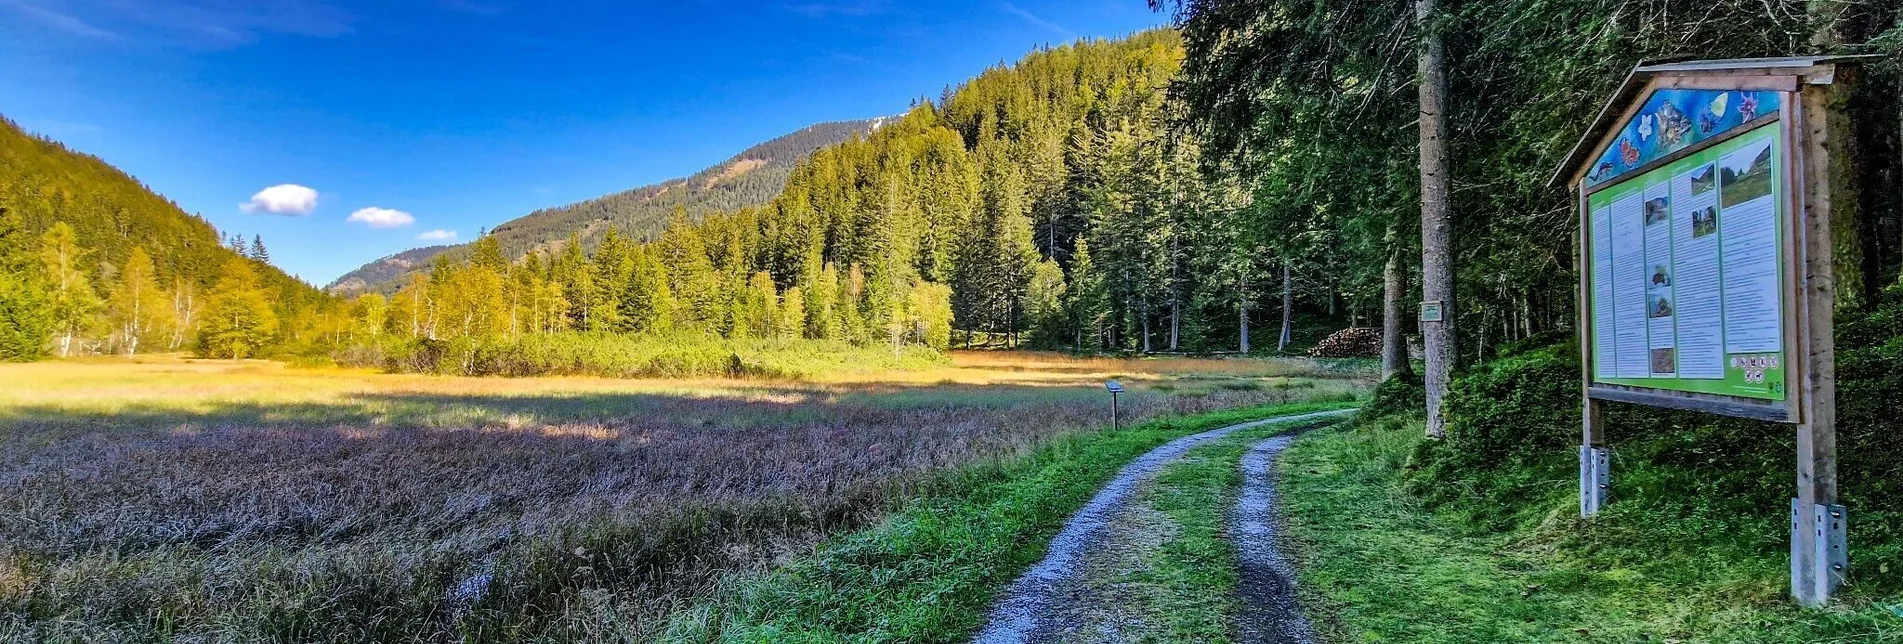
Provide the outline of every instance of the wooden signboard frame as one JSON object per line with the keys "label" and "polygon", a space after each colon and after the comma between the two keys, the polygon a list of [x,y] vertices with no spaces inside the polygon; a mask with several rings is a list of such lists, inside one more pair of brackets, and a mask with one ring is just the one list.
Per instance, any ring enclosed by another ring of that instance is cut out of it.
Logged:
{"label": "wooden signboard frame", "polygon": [[[1841,109],[1860,57],[1805,57],[1708,61],[1668,61],[1638,65],[1608,103],[1552,181],[1574,189],[1580,208],[1576,265],[1581,280],[1578,305],[1582,358],[1583,427],[1580,454],[1580,506],[1582,517],[1594,517],[1607,502],[1612,487],[1603,406],[1608,401],[1661,407],[1794,424],[1797,434],[1797,493],[1790,507],[1792,595],[1801,605],[1822,606],[1843,580],[1849,564],[1845,544],[1845,509],[1837,502],[1833,318],[1835,299],[1830,232],[1831,203],[1855,196],[1838,194],[1851,187],[1831,183],[1849,164],[1847,117]],[[1780,220],[1782,318],[1783,376],[1782,400],[1672,390],[1595,381],[1593,246],[1591,196],[1768,126],[1775,127],[1781,164],[1781,205],[1789,216]],[[1762,115],[1704,140],[1628,169],[1625,173],[1588,186],[1588,175],[1624,134],[1626,126],[1658,90],[1707,90],[1776,93],[1781,98],[1776,113]]]}

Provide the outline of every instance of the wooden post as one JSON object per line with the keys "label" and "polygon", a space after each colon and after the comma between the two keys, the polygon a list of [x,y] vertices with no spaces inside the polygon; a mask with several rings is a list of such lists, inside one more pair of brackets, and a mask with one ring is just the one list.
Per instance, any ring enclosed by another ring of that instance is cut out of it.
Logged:
{"label": "wooden post", "polygon": [[1580,454],[1580,511],[1582,517],[1590,518],[1598,514],[1608,500],[1610,475],[1609,468],[1609,451],[1606,446],[1602,415],[1602,403],[1587,396],[1583,402],[1583,433]]}
{"label": "wooden post", "polygon": [[1580,514],[1584,519],[1597,515],[1606,502],[1609,489],[1609,452],[1606,446],[1602,403],[1590,396],[1595,358],[1592,346],[1592,300],[1590,281],[1591,234],[1588,204],[1582,192],[1579,200],[1581,212],[1575,267],[1581,283],[1578,292],[1578,327],[1586,341],[1580,342],[1582,373],[1582,441],[1579,455]]}
{"label": "wooden post", "polygon": [[1842,581],[1847,564],[1844,542],[1845,510],[1838,502],[1833,320],[1836,307],[1835,255],[1832,243],[1832,203],[1857,197],[1841,192],[1845,188],[1831,179],[1850,163],[1848,141],[1843,138],[1848,117],[1839,107],[1849,88],[1826,73],[1810,79],[1799,91],[1796,156],[1801,202],[1798,248],[1803,270],[1797,302],[1799,346],[1794,349],[1806,358],[1798,383],[1798,401],[1796,498],[1792,502],[1792,595],[1801,605],[1822,606]]}

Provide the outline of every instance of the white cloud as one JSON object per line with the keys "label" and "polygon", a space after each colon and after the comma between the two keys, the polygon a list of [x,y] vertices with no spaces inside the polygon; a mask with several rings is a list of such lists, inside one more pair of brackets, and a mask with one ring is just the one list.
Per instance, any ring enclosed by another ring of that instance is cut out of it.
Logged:
{"label": "white cloud", "polygon": [[347,222],[362,223],[374,228],[393,228],[407,226],[413,224],[415,220],[409,213],[398,210],[375,207],[365,207],[354,212],[347,218]]}
{"label": "white cloud", "polygon": [[456,231],[438,229],[420,233],[415,238],[420,241],[443,242],[455,241],[457,237]]}
{"label": "white cloud", "polygon": [[310,215],[317,206],[319,196],[318,192],[310,188],[294,184],[282,184],[263,189],[252,196],[248,202],[240,205],[242,211],[253,214],[266,213],[293,216]]}

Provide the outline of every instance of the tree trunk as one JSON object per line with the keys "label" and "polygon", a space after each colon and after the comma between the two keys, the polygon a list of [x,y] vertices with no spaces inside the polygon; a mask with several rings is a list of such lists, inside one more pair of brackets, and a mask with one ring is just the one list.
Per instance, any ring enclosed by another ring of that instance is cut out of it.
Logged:
{"label": "tree trunk", "polygon": [[1152,349],[1151,344],[1151,322],[1147,300],[1142,307],[1140,314],[1141,316],[1141,327],[1142,339],[1141,343],[1142,353],[1147,354],[1151,353]]}
{"label": "tree trunk", "polygon": [[1278,342],[1278,352],[1286,351],[1292,340],[1292,306],[1293,302],[1291,270],[1287,261],[1282,261],[1282,312],[1281,327]]}
{"label": "tree trunk", "polygon": [[1246,302],[1238,306],[1239,314],[1239,320],[1240,352],[1245,355],[1250,352],[1249,323],[1248,307]]}
{"label": "tree trunk", "polygon": [[1173,286],[1170,315],[1169,351],[1173,353],[1179,351],[1181,308],[1181,299],[1177,288]]}
{"label": "tree trunk", "polygon": [[1437,10],[1437,0],[1416,0],[1416,15],[1421,41],[1418,63],[1419,120],[1423,261],[1423,296],[1426,301],[1441,303],[1441,321],[1422,323],[1426,360],[1426,379],[1427,435],[1437,438],[1444,436],[1446,423],[1442,407],[1457,357],[1450,207],[1448,129],[1444,107],[1447,88],[1443,42],[1437,26],[1433,24]]}
{"label": "tree trunk", "polygon": [[1405,339],[1405,313],[1404,300],[1408,292],[1406,270],[1402,262],[1402,253],[1400,244],[1392,244],[1384,270],[1382,376],[1384,380],[1400,375],[1411,374],[1411,364]]}
{"label": "tree trunk", "polygon": [[[1836,312],[1853,314],[1864,311],[1875,299],[1879,291],[1873,277],[1876,257],[1866,257],[1865,236],[1875,237],[1874,227],[1866,227],[1860,206],[1863,196],[1859,183],[1863,173],[1859,149],[1861,139],[1849,115],[1855,90],[1846,81],[1857,81],[1840,77],[1838,85],[1807,88],[1806,93],[1818,92],[1829,109],[1821,113],[1807,115],[1810,127],[1832,144],[1824,148],[1826,159],[1819,159],[1826,167],[1829,180],[1827,200],[1829,205]],[[1850,10],[1854,3],[1843,0],[1808,0],[1808,13],[1815,28],[1810,37],[1813,53],[1837,53],[1847,44],[1862,42],[1873,34],[1862,33]]]}

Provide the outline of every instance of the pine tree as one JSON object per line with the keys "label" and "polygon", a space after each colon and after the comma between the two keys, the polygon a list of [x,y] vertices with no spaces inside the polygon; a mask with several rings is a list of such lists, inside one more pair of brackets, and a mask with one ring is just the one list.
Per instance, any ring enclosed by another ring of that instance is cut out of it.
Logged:
{"label": "pine tree", "polygon": [[47,286],[37,253],[38,244],[25,228],[23,218],[15,211],[0,207],[0,361],[29,361],[44,358],[47,353],[47,342],[54,328],[53,314],[47,291]]}
{"label": "pine tree", "polygon": [[166,307],[166,297],[157,284],[153,261],[143,248],[135,247],[127,260],[107,298],[107,318],[120,345],[128,356],[135,355],[143,339],[164,324],[164,317],[169,311]]}
{"label": "pine tree", "polygon": [[592,283],[596,291],[590,305],[592,309],[589,314],[590,331],[625,331],[628,324],[621,318],[627,307],[624,302],[632,277],[633,268],[630,248],[617,231],[611,228],[607,231],[592,258]]}
{"label": "pine tree", "polygon": [[629,332],[664,332],[671,329],[676,316],[677,303],[670,289],[667,270],[655,256],[654,250],[644,245],[631,248],[629,254],[629,273],[621,303],[622,330]]}
{"label": "pine tree", "polygon": [[58,341],[60,356],[65,357],[72,355],[74,341],[91,332],[99,321],[97,315],[103,303],[94,290],[90,279],[81,266],[87,252],[79,246],[73,228],[63,221],[54,224],[42,238],[41,247],[42,266],[48,281],[54,332]]}
{"label": "pine tree", "polygon": [[1062,268],[1054,261],[1046,259],[1035,264],[1025,300],[1025,306],[1030,334],[1029,345],[1039,348],[1050,349],[1058,348],[1071,339],[1069,314],[1066,308],[1067,288]]}
{"label": "pine tree", "polygon": [[270,256],[259,235],[254,235],[247,256],[252,259],[261,262],[270,263]]}
{"label": "pine tree", "polygon": [[665,267],[669,290],[680,302],[679,312],[683,326],[705,330],[714,330],[722,321],[727,289],[723,288],[708,254],[700,232],[687,218],[684,210],[677,210],[656,244],[660,265]]}
{"label": "pine tree", "polygon": [[239,359],[256,356],[271,342],[279,327],[277,314],[272,310],[270,293],[259,283],[258,276],[249,261],[234,258],[226,263],[216,284],[209,294],[205,320],[199,334],[199,353],[205,357]]}
{"label": "pine tree", "polygon": [[1423,35],[1418,55],[1419,133],[1423,265],[1422,291],[1424,300],[1440,302],[1443,311],[1441,321],[1422,323],[1426,368],[1427,435],[1438,438],[1444,436],[1446,422],[1442,412],[1442,403],[1450,384],[1458,355],[1455,328],[1455,301],[1450,194],[1448,124],[1446,112],[1448,84],[1441,26],[1433,24],[1438,17],[1437,0],[1415,0],[1417,27]]}

